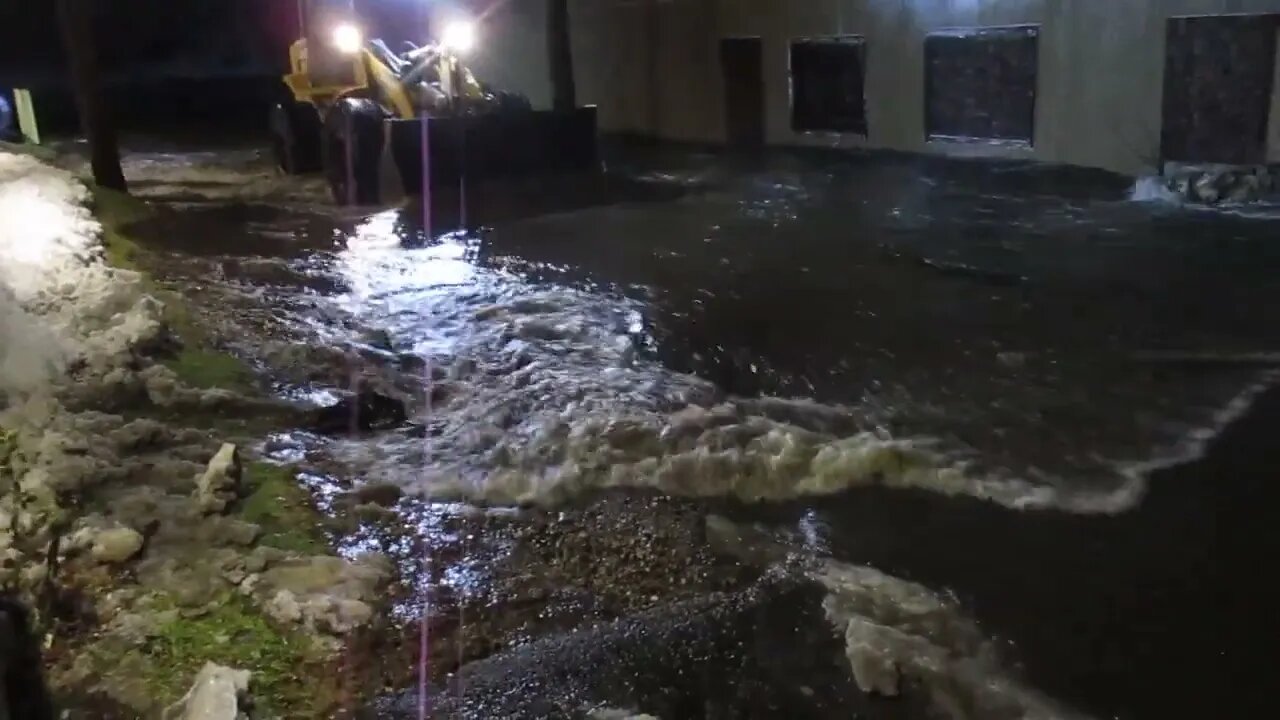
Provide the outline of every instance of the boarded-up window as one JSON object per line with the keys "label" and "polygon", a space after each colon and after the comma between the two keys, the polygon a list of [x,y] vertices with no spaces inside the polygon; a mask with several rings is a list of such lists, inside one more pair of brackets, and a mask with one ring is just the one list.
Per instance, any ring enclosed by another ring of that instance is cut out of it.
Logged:
{"label": "boarded-up window", "polygon": [[829,131],[867,134],[867,126],[864,95],[865,38],[854,36],[842,36],[831,38],[807,38],[794,41],[791,46],[792,126],[795,131]]}
{"label": "boarded-up window", "polygon": [[1245,164],[1267,162],[1268,121],[1271,107],[1280,15],[1237,15],[1173,18],[1168,21],[1162,139],[1164,160]]}
{"label": "boarded-up window", "polygon": [[1038,62],[1038,28],[1033,26],[961,29],[932,33],[926,39],[926,131],[930,139],[980,139],[1010,141],[1029,144],[1033,141]]}

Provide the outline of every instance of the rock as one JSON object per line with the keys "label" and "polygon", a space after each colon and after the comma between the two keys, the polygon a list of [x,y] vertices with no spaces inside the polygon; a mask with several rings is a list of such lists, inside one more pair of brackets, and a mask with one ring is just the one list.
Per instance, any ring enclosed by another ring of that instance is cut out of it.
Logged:
{"label": "rock", "polygon": [[344,635],[356,629],[366,626],[373,619],[373,610],[369,605],[359,600],[345,599],[336,599],[313,612],[316,625],[321,629],[337,635]]}
{"label": "rock", "polygon": [[143,382],[148,399],[154,404],[160,407],[166,407],[173,404],[178,394],[179,383],[176,375],[170,370],[162,365],[155,365],[148,368],[139,374]]}
{"label": "rock", "polygon": [[1027,360],[1027,354],[1020,352],[1001,352],[996,355],[997,361],[1003,366],[1010,369],[1022,369],[1026,366]]}
{"label": "rock", "polygon": [[1168,170],[1169,176],[1166,180],[1166,186],[1173,192],[1187,201],[1212,205],[1224,202],[1249,202],[1258,200],[1273,190],[1274,182],[1271,171],[1265,166],[1202,165],[1198,166],[1182,166]]}
{"label": "rock", "polygon": [[378,600],[391,570],[383,557],[367,556],[355,562],[329,556],[316,556],[302,560],[287,560],[264,572],[261,576],[259,597],[269,598],[266,604],[270,615],[281,622],[300,622],[317,631],[341,635],[368,624],[373,618],[372,603]]}
{"label": "rock", "polygon": [[161,560],[157,558],[147,558],[140,563],[137,569],[137,577],[140,585],[149,591],[165,593],[173,598],[176,605],[182,608],[193,608],[207,605],[217,599],[230,588],[230,584],[222,577],[222,570],[213,563],[184,561],[172,558]]}
{"label": "rock", "polygon": [[351,494],[357,504],[372,504],[386,507],[395,505],[400,499],[403,493],[399,486],[389,483],[382,483],[377,482],[367,484],[355,489]]}
{"label": "rock", "polygon": [[388,332],[382,329],[372,329],[363,333],[358,341],[375,349],[391,352],[395,352],[392,340]]}
{"label": "rock", "polygon": [[297,600],[296,596],[291,591],[282,589],[278,591],[275,595],[265,606],[265,611],[270,618],[282,624],[293,624],[302,621],[302,609]]}
{"label": "rock", "polygon": [[[351,517],[356,520],[363,522],[378,523],[382,523],[393,520],[399,517],[395,511],[383,506],[371,503],[355,505],[351,512]],[[358,530],[358,523],[352,528]]]}
{"label": "rock", "polygon": [[92,557],[97,561],[103,563],[120,563],[131,559],[141,551],[145,540],[141,534],[131,528],[119,527],[101,531],[95,535],[91,551]]}
{"label": "rock", "polygon": [[253,545],[261,533],[261,528],[257,525],[242,521],[228,519],[221,523],[216,533],[219,540],[226,544],[247,547]]}
{"label": "rock", "polygon": [[1258,199],[1261,193],[1258,179],[1253,173],[1240,173],[1232,176],[1232,182],[1227,191],[1227,200],[1234,202],[1244,202]]}
{"label": "rock", "polygon": [[244,560],[244,568],[251,573],[260,573],[269,567],[287,558],[287,553],[279,549],[267,546],[261,546],[254,549]]}
{"label": "rock", "polygon": [[207,663],[197,676],[191,688],[185,696],[163,713],[164,720],[238,720],[241,716],[241,707],[246,703],[250,672],[233,669],[211,663]]}
{"label": "rock", "polygon": [[1262,193],[1269,193],[1273,191],[1274,187],[1274,177],[1270,169],[1266,167],[1260,167],[1255,170],[1255,175],[1257,179],[1259,188]]}
{"label": "rock", "polygon": [[135,453],[145,450],[164,446],[171,438],[171,433],[165,425],[149,419],[140,419],[128,423],[110,433],[109,440],[120,453]]}
{"label": "rock", "polygon": [[225,443],[210,461],[204,473],[199,480],[195,494],[202,511],[206,513],[222,513],[238,497],[242,475],[242,468],[237,447],[233,444]]}
{"label": "rock", "polygon": [[1195,179],[1192,183],[1191,187],[1193,200],[1207,204],[1216,204],[1221,198],[1221,192],[1218,186],[1218,177],[1211,173],[1204,173]]}
{"label": "rock", "polygon": [[352,394],[348,394],[333,405],[312,411],[308,424],[311,429],[321,434],[334,435],[352,432],[386,430],[404,423],[408,415],[405,405],[402,401],[368,389]]}

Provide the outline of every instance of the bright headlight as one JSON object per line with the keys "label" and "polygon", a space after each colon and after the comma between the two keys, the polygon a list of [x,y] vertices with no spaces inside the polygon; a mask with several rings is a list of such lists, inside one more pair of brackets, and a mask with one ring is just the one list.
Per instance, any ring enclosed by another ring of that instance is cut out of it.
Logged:
{"label": "bright headlight", "polygon": [[363,47],[363,38],[360,29],[351,23],[344,23],[335,27],[332,34],[332,43],[339,52],[346,54],[355,54]]}
{"label": "bright headlight", "polygon": [[441,37],[441,45],[458,54],[465,54],[474,48],[476,41],[476,30],[475,25],[472,21],[459,20],[448,23],[445,27]]}

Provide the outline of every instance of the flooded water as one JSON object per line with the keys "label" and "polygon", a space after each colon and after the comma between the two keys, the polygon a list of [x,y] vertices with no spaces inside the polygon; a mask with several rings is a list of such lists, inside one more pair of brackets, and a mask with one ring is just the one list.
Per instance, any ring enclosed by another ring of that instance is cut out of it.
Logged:
{"label": "flooded water", "polygon": [[[1211,440],[1267,386],[1280,338],[1280,224],[1267,213],[1207,212],[1130,198],[1130,182],[1093,172],[878,156],[783,154],[748,159],[657,149],[617,157],[610,182],[538,189],[557,198],[552,211],[477,193],[463,214],[445,197],[428,213],[419,206],[363,213],[300,202],[189,205],[145,232],[173,252],[173,280],[276,341],[245,339],[240,349],[280,374],[280,392],[297,396],[338,389],[332,380],[296,372],[326,348],[347,348],[381,365],[377,377],[411,397],[408,430],[309,442],[348,467],[431,500],[569,508],[603,488],[644,488],[715,505],[745,523],[783,530],[792,546],[948,591],[993,642],[1003,643],[1031,684],[1067,705],[1104,717],[1163,717],[1189,706],[1163,688],[1170,682],[1207,682],[1229,657],[1251,664],[1219,622],[1228,605],[1216,591],[1226,562],[1216,529],[1226,511],[1255,502],[1270,445],[1241,438],[1229,454],[1151,476],[1157,468],[1202,457]],[[1009,691],[1024,716],[1055,716],[1039,702]],[[486,582],[485,567],[454,570],[455,586]],[[511,552],[506,534],[476,558]],[[460,214],[479,227],[457,229]]]}

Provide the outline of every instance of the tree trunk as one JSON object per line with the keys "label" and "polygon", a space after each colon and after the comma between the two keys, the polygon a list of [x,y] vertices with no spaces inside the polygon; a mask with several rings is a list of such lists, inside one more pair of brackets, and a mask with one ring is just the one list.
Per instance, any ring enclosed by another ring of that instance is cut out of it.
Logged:
{"label": "tree trunk", "polygon": [[577,106],[571,43],[570,22],[568,0],[547,0],[547,31],[548,53],[553,102],[553,109],[561,111],[573,110]]}
{"label": "tree trunk", "polygon": [[89,0],[58,0],[58,9],[64,46],[72,76],[73,90],[82,130],[90,146],[92,171],[95,183],[102,187],[127,192],[127,185],[122,171],[117,136],[101,85],[92,23],[93,1]]}

